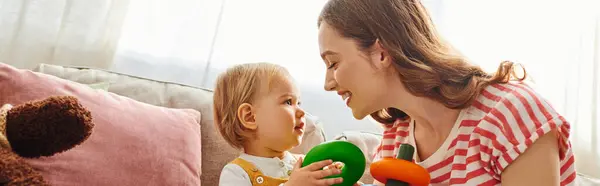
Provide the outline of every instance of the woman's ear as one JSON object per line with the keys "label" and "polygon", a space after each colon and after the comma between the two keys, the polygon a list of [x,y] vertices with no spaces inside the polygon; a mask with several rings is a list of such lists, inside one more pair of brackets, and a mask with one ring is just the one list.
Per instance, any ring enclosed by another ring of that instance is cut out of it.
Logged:
{"label": "woman's ear", "polygon": [[385,69],[389,68],[392,64],[391,56],[381,43],[379,39],[377,39],[373,45],[372,48],[372,59],[375,63],[375,66],[379,68],[380,69]]}
{"label": "woman's ear", "polygon": [[241,122],[241,124],[244,126],[242,127],[252,130],[258,129],[257,128],[255,116],[253,112],[253,107],[251,104],[247,103],[244,103],[240,105],[237,110],[237,116]]}

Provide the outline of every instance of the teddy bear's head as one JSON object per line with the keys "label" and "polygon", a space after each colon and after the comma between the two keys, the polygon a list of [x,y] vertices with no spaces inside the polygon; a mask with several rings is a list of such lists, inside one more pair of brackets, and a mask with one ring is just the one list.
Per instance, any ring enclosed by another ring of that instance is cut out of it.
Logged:
{"label": "teddy bear's head", "polygon": [[8,105],[4,105],[0,114],[0,147],[7,147],[20,156],[28,158],[35,158],[43,156],[50,156],[70,149],[78,145],[87,139],[91,134],[93,126],[92,120],[90,112],[81,105],[75,97],[69,96],[55,96],[42,100],[34,101],[15,106]]}

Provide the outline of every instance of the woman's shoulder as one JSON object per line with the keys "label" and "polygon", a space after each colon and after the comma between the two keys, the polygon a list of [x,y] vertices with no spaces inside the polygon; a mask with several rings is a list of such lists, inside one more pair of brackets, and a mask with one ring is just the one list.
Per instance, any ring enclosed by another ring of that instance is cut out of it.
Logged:
{"label": "woman's shoulder", "polygon": [[474,102],[471,107],[474,112],[478,112],[484,115],[493,115],[497,119],[517,120],[522,119],[530,120],[537,119],[549,119],[559,117],[557,112],[549,101],[544,98],[541,94],[536,91],[530,86],[524,83],[512,82],[511,83],[499,84],[493,84],[483,89],[478,97]]}
{"label": "woman's shoulder", "polygon": [[480,95],[469,109],[470,116],[465,120],[477,122],[463,122],[463,126],[470,127],[474,127],[471,133],[494,144],[484,144],[495,148],[499,148],[505,151],[514,147],[518,147],[522,150],[531,143],[541,136],[553,130],[557,130],[562,142],[567,143],[564,140],[568,139],[570,124],[564,117],[555,110],[552,104],[530,86],[523,83],[507,83],[503,84],[494,84],[489,86],[482,90]]}
{"label": "woman's shoulder", "polygon": [[565,120],[549,101],[527,84],[515,82],[502,84],[493,84],[483,89],[478,97],[468,109],[471,115],[471,119],[478,120],[484,123],[491,123],[491,125],[481,125],[478,127],[499,127],[508,130],[504,127],[514,127],[519,126],[522,130],[525,125],[526,128],[537,127],[544,123],[551,122],[557,122],[553,120]]}
{"label": "woman's shoulder", "polygon": [[536,101],[533,99],[539,99],[543,97],[531,87],[527,84],[518,82],[511,82],[505,83],[493,84],[489,85],[482,90],[477,100],[482,101],[488,103],[493,103],[500,104],[497,102],[507,101],[505,100],[512,101]]}
{"label": "woman's shoulder", "polygon": [[559,155],[562,165],[566,163],[572,154],[569,138],[570,134],[570,124],[552,105],[552,104],[530,86],[523,83],[507,83],[503,84],[496,84],[490,85],[481,91],[480,95],[468,110],[468,114],[461,125],[465,129],[469,129],[466,140],[473,141],[477,141],[477,148],[472,148],[481,151],[481,161],[486,162],[492,167],[494,172],[501,174],[503,170],[540,138],[555,131],[558,138],[559,151]]}

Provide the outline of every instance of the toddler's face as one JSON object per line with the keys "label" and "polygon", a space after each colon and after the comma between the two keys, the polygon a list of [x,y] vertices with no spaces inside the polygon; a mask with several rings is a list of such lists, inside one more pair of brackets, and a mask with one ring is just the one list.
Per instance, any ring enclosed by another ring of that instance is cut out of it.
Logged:
{"label": "toddler's face", "polygon": [[305,112],[300,108],[299,93],[297,88],[289,78],[278,77],[272,81],[271,87],[269,92],[259,96],[259,98],[256,103],[256,113],[255,117],[258,126],[257,131],[259,140],[269,148],[278,151],[286,151],[300,144],[305,128]]}

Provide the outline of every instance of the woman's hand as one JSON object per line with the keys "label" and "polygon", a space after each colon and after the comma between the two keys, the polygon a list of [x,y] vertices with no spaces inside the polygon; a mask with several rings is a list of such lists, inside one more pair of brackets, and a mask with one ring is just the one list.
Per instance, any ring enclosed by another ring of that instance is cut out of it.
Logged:
{"label": "woman's hand", "polygon": [[359,181],[352,186],[361,186],[365,184],[363,183]]}
{"label": "woman's hand", "polygon": [[365,184],[361,182],[360,181],[354,184],[353,186],[384,186],[385,184],[379,182],[375,180],[374,180],[373,184]]}
{"label": "woman's hand", "polygon": [[295,165],[290,177],[289,181],[285,183],[285,186],[327,186],[344,182],[342,178],[330,178],[322,179],[325,177],[333,175],[340,174],[341,170],[336,168],[332,168],[324,170],[321,168],[332,165],[332,160],[327,160],[316,162],[304,167],[301,167],[303,160],[302,158],[299,158]]}
{"label": "woman's hand", "polygon": [[337,169],[342,169],[343,165],[341,162],[335,162],[323,168],[325,170],[334,168]]}

